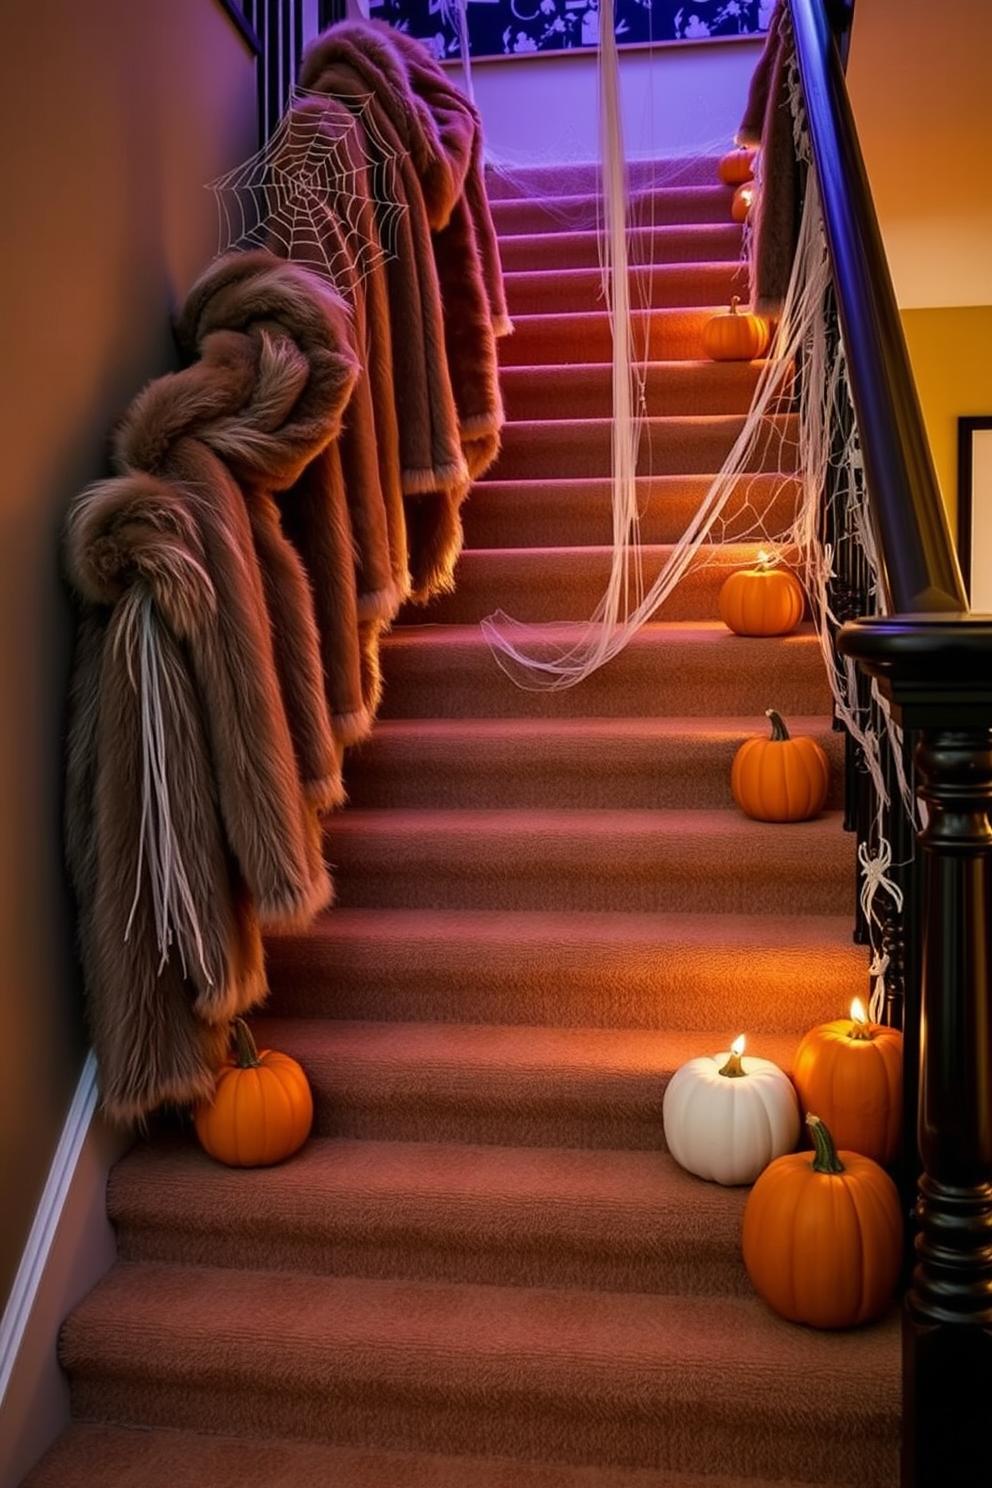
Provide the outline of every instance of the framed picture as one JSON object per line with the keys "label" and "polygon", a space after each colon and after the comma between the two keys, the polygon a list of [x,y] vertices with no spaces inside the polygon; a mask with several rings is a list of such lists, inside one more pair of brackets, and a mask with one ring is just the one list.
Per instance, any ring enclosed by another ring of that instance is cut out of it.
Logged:
{"label": "framed picture", "polygon": [[959,559],[972,610],[979,613],[992,614],[992,415],[962,417],[958,418],[958,471],[957,534]]}
{"label": "framed picture", "polygon": [[[599,37],[599,0],[467,0],[465,11],[470,53],[473,58],[552,53],[596,48]],[[615,30],[618,46],[755,36],[766,32],[771,10],[771,0],[615,0]],[[459,56],[458,0],[369,0],[368,14],[427,42],[438,61]]]}

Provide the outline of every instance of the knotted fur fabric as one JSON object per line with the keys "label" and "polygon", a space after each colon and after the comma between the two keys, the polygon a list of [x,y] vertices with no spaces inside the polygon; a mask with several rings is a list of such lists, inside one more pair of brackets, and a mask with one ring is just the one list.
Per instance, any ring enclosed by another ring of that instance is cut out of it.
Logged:
{"label": "knotted fur fabric", "polygon": [[798,234],[798,172],[790,94],[790,71],[794,54],[790,21],[784,0],[778,0],[770,18],[765,44],[751,80],[744,114],[736,138],[742,146],[758,147],[756,190],[750,213],[750,299],[753,312],[775,319],[780,315],[791,275]]}
{"label": "knotted fur fabric", "polygon": [[[72,681],[66,788],[66,850],[78,903],[80,944],[103,1107],[115,1120],[139,1119],[160,1105],[195,1101],[210,1094],[234,1018],[265,996],[261,930],[303,927],[333,896],[321,849],[319,815],[342,801],[341,742],[335,735],[324,677],[325,640],[316,624],[309,573],[283,529],[276,495],[292,486],[335,439],[358,372],[348,308],[335,290],[305,270],[260,251],[221,258],[197,282],[179,319],[179,339],[197,360],[149,384],[131,405],[112,438],[113,478],[89,486],[72,504],[66,524],[66,568],[81,611]],[[342,502],[326,545],[339,544],[353,563],[347,512]]]}
{"label": "knotted fur fabric", "polygon": [[[422,602],[449,588],[462,540],[460,508],[472,480],[482,475],[497,454],[504,415],[499,391],[496,338],[510,331],[494,229],[484,188],[480,121],[475,109],[450,82],[423,45],[379,21],[348,20],[319,35],[303,56],[300,87],[351,111],[365,158],[392,182],[396,246],[385,246],[375,271],[381,312],[371,323],[368,351],[370,374],[382,390],[388,375],[396,424],[398,471],[392,477],[403,496],[411,597]],[[371,365],[382,356],[388,360],[384,370]]]}

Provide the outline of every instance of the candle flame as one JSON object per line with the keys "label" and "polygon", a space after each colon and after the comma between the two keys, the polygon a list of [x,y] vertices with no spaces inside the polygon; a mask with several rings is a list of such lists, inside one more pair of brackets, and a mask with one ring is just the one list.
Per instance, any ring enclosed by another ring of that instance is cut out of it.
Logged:
{"label": "candle flame", "polygon": [[863,1023],[867,1021],[867,1016],[865,1008],[860,998],[854,997],[851,1004],[850,1013],[851,1018],[853,1022]]}
{"label": "candle flame", "polygon": [[757,562],[761,567],[769,566],[773,561],[773,555],[765,549],[760,549],[757,555]]}
{"label": "candle flame", "polygon": [[745,1035],[742,1034],[735,1039],[731,1045],[731,1052],[738,1056],[742,1056],[745,1045]]}

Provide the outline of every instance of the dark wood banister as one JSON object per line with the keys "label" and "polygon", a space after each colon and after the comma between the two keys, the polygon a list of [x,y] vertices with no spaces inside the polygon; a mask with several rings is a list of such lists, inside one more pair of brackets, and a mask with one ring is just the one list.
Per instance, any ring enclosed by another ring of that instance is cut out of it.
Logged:
{"label": "dark wood banister", "polygon": [[902,1488],[941,1488],[979,1482],[988,1453],[988,1404],[992,1397],[992,616],[972,616],[931,458],[898,312],[825,0],[787,0],[789,10],[862,451],[870,510],[881,563],[886,615],[849,621],[839,629],[836,646],[875,678],[896,719],[915,741],[916,779],[927,822],[917,837],[920,873],[918,1026],[906,1049],[919,1047],[916,1149],[909,1134],[909,1159],[920,1173],[915,1207],[915,1263],[903,1313]]}

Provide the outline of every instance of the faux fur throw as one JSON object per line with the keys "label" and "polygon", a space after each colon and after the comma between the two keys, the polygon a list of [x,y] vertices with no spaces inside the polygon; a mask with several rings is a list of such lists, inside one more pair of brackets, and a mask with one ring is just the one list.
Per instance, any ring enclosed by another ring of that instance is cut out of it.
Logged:
{"label": "faux fur throw", "polygon": [[750,307],[759,314],[775,319],[781,312],[789,282],[796,246],[798,218],[798,173],[789,90],[789,73],[794,51],[787,8],[783,0],[776,0],[765,43],[750,84],[744,115],[736,137],[741,145],[758,147],[757,188],[750,214],[751,252],[750,257]]}
{"label": "faux fur throw", "polygon": [[379,21],[349,20],[332,27],[314,41],[304,55],[299,83],[321,102],[351,111],[365,160],[392,184],[395,250],[382,255],[380,269],[363,280],[362,294],[375,298],[376,312],[367,314],[369,374],[381,391],[388,379],[396,421],[397,483],[403,499],[411,597],[422,601],[449,587],[462,539],[459,509],[472,481],[486,470],[498,452],[503,413],[498,380],[496,338],[510,331],[495,235],[483,182],[479,115],[419,43]]}
{"label": "faux fur throw", "polygon": [[220,259],[195,285],[179,321],[180,335],[198,356],[187,369],[155,380],[136,398],[113,436],[115,477],[86,488],[70,507],[66,537],[67,576],[81,603],[67,762],[67,856],[78,900],[82,956],[103,1106],[116,1119],[140,1117],[161,1104],[188,1102],[208,1094],[228,1040],[230,1020],[265,995],[261,929],[302,927],[333,893],[321,853],[319,813],[342,802],[341,749],[329,714],[309,574],[281,525],[276,493],[292,486],[335,438],[358,373],[347,306],[325,281],[260,251]]}

